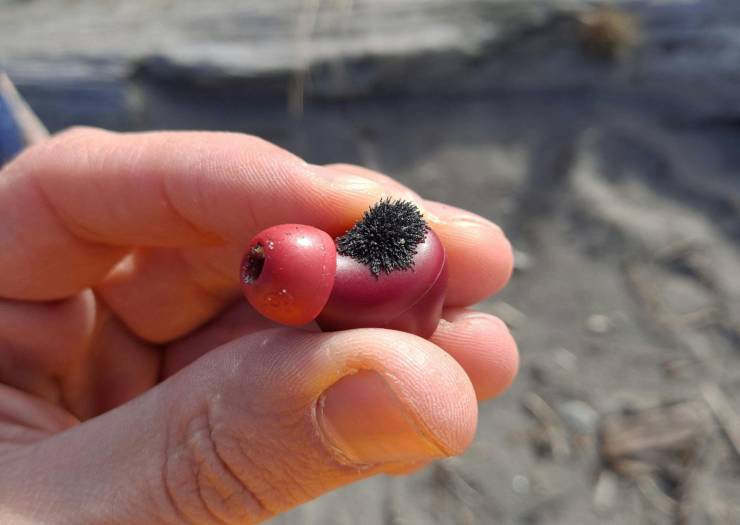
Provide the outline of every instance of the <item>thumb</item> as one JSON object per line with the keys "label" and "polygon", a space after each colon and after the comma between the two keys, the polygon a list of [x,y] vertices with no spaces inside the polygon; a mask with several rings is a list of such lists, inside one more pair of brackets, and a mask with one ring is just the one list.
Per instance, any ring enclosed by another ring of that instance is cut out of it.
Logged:
{"label": "thumb", "polygon": [[44,523],[131,523],[248,524],[260,522],[335,488],[394,467],[461,453],[473,439],[478,411],[473,387],[461,367],[447,354],[428,341],[406,334],[374,328],[326,334],[276,329],[247,336],[217,349],[133,402],[33,446],[4,466],[0,479],[0,507]]}

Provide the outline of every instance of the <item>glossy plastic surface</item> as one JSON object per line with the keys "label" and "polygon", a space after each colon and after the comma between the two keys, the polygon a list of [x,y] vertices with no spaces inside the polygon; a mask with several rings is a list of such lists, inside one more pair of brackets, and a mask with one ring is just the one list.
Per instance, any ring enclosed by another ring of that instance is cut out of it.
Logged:
{"label": "glossy plastic surface", "polygon": [[382,274],[376,278],[367,267],[348,257],[338,255],[334,287],[327,303],[317,320],[320,327],[326,331],[365,327],[380,327],[401,330],[428,338],[435,330],[440,319],[447,285],[447,260],[444,248],[436,235],[430,230],[424,242],[418,246],[413,269]]}
{"label": "glossy plastic surface", "polygon": [[285,224],[266,229],[253,238],[245,254],[241,268],[241,283],[244,294],[251,305],[267,318],[286,325],[299,326],[310,322],[316,318],[328,300],[334,284],[337,258],[334,241],[328,234],[314,227],[294,224]]}

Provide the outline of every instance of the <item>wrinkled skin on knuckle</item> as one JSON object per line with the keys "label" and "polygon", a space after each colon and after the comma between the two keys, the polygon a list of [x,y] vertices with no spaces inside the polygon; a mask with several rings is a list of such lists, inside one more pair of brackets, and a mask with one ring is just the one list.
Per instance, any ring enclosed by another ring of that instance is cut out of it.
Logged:
{"label": "wrinkled skin on knuckle", "polygon": [[209,401],[209,405],[190,417],[187,423],[171,430],[164,468],[165,497],[178,521],[187,524],[247,524],[258,523],[312,499],[356,477],[357,469],[340,464],[328,451],[315,429],[312,408],[302,405],[288,411],[283,407],[278,416],[266,410],[263,414],[243,406],[238,413],[232,401],[225,402],[226,396],[217,395]]}
{"label": "wrinkled skin on knuckle", "polygon": [[51,136],[48,140],[35,144],[23,152],[17,159],[22,162],[30,158],[38,158],[47,157],[54,159],[57,153],[69,150],[76,150],[81,147],[87,147],[93,139],[109,133],[103,130],[95,128],[82,126],[73,126]]}
{"label": "wrinkled skin on knuckle", "polygon": [[223,415],[230,414],[229,421],[214,415],[213,437],[222,459],[242,483],[249,486],[251,491],[265,509],[274,514],[283,512],[312,499],[337,486],[350,477],[354,470],[338,463],[325,446],[317,432],[312,404],[297,403],[294,407],[281,406],[278,414],[274,413],[251,410],[243,406],[239,413],[235,406],[224,410]]}
{"label": "wrinkled skin on knuckle", "polygon": [[224,458],[221,451],[223,445],[219,443],[218,430],[211,420],[208,408],[204,409],[188,419],[187,423],[171,430],[163,470],[163,484],[172,512],[181,523],[202,525],[245,524],[259,523],[275,514],[264,506],[258,495],[253,491],[250,479],[236,475],[236,467],[232,465],[233,458]]}
{"label": "wrinkled skin on knuckle", "polygon": [[[180,396],[166,402],[176,409],[169,416],[171,423],[166,470],[172,503],[180,515],[198,523],[255,523],[287,510],[340,486],[380,471],[368,467],[348,464],[323,437],[316,416],[321,387],[317,388],[313,381],[299,378],[306,372],[304,364],[295,360],[296,342],[290,331],[280,329],[264,332],[204,357],[198,369],[206,375],[182,376],[189,387],[174,389]],[[210,392],[204,401],[201,386]],[[293,352],[289,360],[285,348]],[[192,390],[192,384],[197,382],[200,387]]]}

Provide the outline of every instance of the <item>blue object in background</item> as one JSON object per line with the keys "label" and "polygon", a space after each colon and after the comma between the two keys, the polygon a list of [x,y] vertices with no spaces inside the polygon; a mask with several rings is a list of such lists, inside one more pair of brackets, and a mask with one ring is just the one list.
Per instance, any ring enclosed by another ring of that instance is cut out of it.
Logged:
{"label": "blue object in background", "polygon": [[0,95],[0,166],[1,166],[16,155],[23,147],[23,140],[19,129],[16,123],[12,113],[6,101]]}

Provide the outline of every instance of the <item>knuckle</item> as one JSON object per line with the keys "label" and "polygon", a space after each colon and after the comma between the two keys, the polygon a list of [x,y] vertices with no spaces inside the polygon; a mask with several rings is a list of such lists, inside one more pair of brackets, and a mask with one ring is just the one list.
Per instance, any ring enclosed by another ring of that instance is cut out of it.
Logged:
{"label": "knuckle", "polygon": [[270,512],[249,486],[250,481],[237,476],[230,458],[224,456],[221,445],[216,438],[217,429],[213,426],[207,410],[202,414],[190,419],[183,429],[179,439],[174,440],[167,452],[163,475],[166,495],[176,515],[184,523],[210,524],[255,523],[271,517],[274,513]]}
{"label": "knuckle", "polygon": [[[233,350],[213,356],[209,359],[227,359],[230,367],[220,375],[221,387],[208,400],[183,418],[182,412],[173,415],[170,421],[179,423],[177,427],[171,424],[165,469],[169,498],[181,519],[197,523],[251,523],[266,519],[318,496],[327,491],[362,477],[367,473],[364,468],[344,463],[326,444],[316,426],[314,400],[306,398],[306,388],[299,386],[286,387],[283,380],[294,367],[282,362],[273,352],[267,352],[284,334],[285,330],[275,329],[261,334],[251,347],[265,347],[265,356]],[[267,400],[257,392],[275,392]],[[248,382],[243,381],[244,377],[254,378]]]}
{"label": "knuckle", "polygon": [[93,138],[107,132],[95,128],[83,127],[73,127],[58,133],[52,136],[47,140],[36,143],[23,151],[8,166],[12,165],[23,171],[33,174],[38,170],[34,169],[48,161],[55,162],[59,155],[71,150],[78,152],[80,149],[84,150]]}
{"label": "knuckle", "polygon": [[89,126],[76,125],[65,129],[53,136],[51,140],[62,141],[73,140],[71,141],[107,133],[105,130]]}
{"label": "knuckle", "polygon": [[54,135],[48,140],[38,144],[38,148],[37,153],[49,156],[71,150],[77,151],[81,148],[86,148],[90,142],[101,135],[109,133],[99,129],[88,127],[76,126],[62,131]]}
{"label": "knuckle", "polygon": [[3,171],[14,169],[32,173],[34,172],[33,167],[39,160],[48,159],[55,159],[57,154],[72,149],[77,150],[84,147],[92,140],[103,135],[111,134],[110,132],[97,128],[81,126],[73,126],[53,135],[46,140],[34,144],[24,150],[3,167]]}

